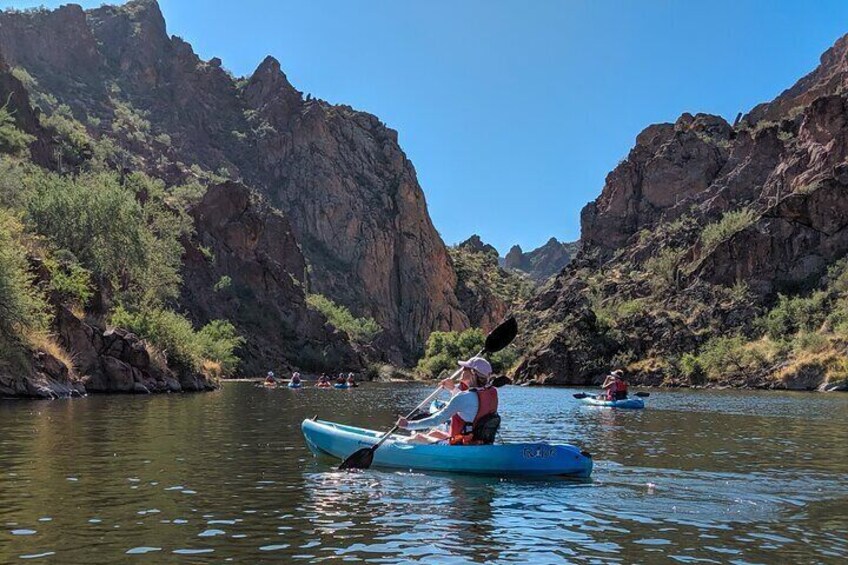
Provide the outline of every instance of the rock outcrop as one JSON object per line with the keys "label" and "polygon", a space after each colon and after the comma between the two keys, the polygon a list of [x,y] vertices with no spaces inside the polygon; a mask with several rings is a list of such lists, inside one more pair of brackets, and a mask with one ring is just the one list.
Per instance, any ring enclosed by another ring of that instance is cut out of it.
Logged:
{"label": "rock outcrop", "polygon": [[65,308],[59,308],[56,319],[56,331],[62,345],[74,354],[73,360],[75,372],[80,376],[79,382],[87,393],[148,393],[213,390],[219,385],[211,378],[186,368],[177,369],[168,367],[164,359],[157,359],[156,354],[152,355],[145,343],[135,335],[119,328],[103,329],[81,320]]}
{"label": "rock outcrop", "polygon": [[202,200],[189,211],[198,225],[196,236],[188,243],[184,263],[184,281],[181,302],[192,314],[199,325],[215,319],[227,319],[240,328],[249,328],[250,339],[242,346],[243,365],[241,370],[247,374],[262,374],[270,368],[279,368],[281,364],[313,371],[347,370],[358,371],[364,365],[344,334],[332,327],[320,313],[308,308],[305,299],[307,265],[286,218],[243,185],[227,182],[209,188]]}
{"label": "rock outcrop", "polygon": [[520,271],[525,273],[537,282],[542,282],[559,273],[571,260],[579,249],[579,242],[563,243],[552,237],[542,246],[525,254],[518,244],[512,247],[502,261],[502,265],[506,268]]}
{"label": "rock outcrop", "polygon": [[[53,11],[9,12],[0,13],[0,50],[11,65],[25,68],[35,79],[35,87],[70,107],[94,138],[113,138],[131,157],[118,165],[141,169],[173,183],[200,177],[222,176],[251,186],[286,215],[310,269],[306,282],[312,292],[321,293],[350,308],[355,315],[375,318],[385,330],[384,340],[407,360],[420,350],[430,331],[465,329],[470,323],[455,294],[456,281],[445,246],[432,224],[415,170],[398,145],[397,133],[369,114],[315,99],[307,100],[291,85],[275,59],[267,57],[247,80],[237,80],[227,73],[219,59],[201,60],[184,40],[167,34],[164,20],[155,0],[134,0],[122,6],[108,6],[86,11],[72,4]],[[259,337],[251,327],[239,327],[249,340]],[[261,286],[249,289],[259,297],[268,290]]]}
{"label": "rock outcrop", "polygon": [[[608,175],[600,196],[581,211],[581,255],[545,290],[528,304],[524,322],[534,336],[525,340],[526,353],[517,370],[519,379],[550,384],[588,384],[612,366],[627,366],[638,382],[680,384],[680,358],[697,351],[712,336],[740,336],[758,340],[754,319],[768,311],[779,292],[790,294],[821,286],[828,269],[848,254],[848,167],[848,97],[844,92],[848,74],[848,35],[822,56],[821,66],[770,103],[758,106],[732,127],[719,116],[684,114],[674,123],[652,125],[639,134],[629,155]],[[786,363],[768,367],[761,374],[736,378],[729,367],[727,384],[770,387],[822,387],[822,371],[810,381],[809,371],[781,369]],[[839,336],[829,336],[833,348],[838,348]],[[518,251],[511,253],[511,262],[520,259]]]}

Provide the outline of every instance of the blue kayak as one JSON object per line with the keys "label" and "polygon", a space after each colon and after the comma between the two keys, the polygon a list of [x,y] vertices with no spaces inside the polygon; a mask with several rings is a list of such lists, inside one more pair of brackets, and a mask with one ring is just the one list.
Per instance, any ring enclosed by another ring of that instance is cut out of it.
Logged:
{"label": "blue kayak", "polygon": [[622,400],[617,400],[613,401],[601,399],[592,396],[588,396],[579,400],[585,404],[596,406],[623,409],[641,409],[645,408],[645,404],[643,400],[639,398],[629,398]]}
{"label": "blue kayak", "polygon": [[[539,477],[544,476],[566,476],[585,479],[590,476],[593,465],[591,455],[572,445],[540,443],[524,443],[471,446],[453,446],[441,444],[408,444],[402,441],[405,436],[394,434],[374,454],[373,465],[389,468],[499,476]],[[317,455],[328,455],[342,460],[361,448],[374,444],[383,436],[381,432],[329,422],[307,419],[302,422],[302,431],[308,447]]]}
{"label": "blue kayak", "polygon": [[302,387],[302,382],[296,383],[289,382],[287,386],[290,388],[296,389]]}
{"label": "blue kayak", "polygon": [[347,384],[335,383],[333,386],[334,388],[339,389],[345,389],[352,388]]}

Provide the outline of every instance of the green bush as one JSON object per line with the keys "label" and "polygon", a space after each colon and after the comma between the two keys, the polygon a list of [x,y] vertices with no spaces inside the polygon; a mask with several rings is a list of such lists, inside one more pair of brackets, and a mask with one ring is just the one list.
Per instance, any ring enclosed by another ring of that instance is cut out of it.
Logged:
{"label": "green bush", "polygon": [[134,312],[118,306],[109,320],[112,325],[128,329],[146,340],[164,353],[168,360],[180,368],[196,371],[200,371],[205,360],[220,363],[224,376],[233,374],[239,361],[234,352],[243,343],[243,339],[236,334],[235,329],[229,322],[218,320],[212,321],[197,332],[190,321],[182,315],[170,310],[157,308]]}
{"label": "green bush", "polygon": [[235,355],[235,350],[244,344],[244,339],[238,335],[235,328],[230,322],[223,320],[213,320],[199,330],[198,337],[204,358],[219,364],[223,375],[229,376],[235,373],[240,359]]}
{"label": "green bush", "polygon": [[351,339],[360,343],[370,343],[382,329],[373,318],[356,318],[346,307],[337,304],[328,298],[320,294],[309,294],[306,298],[308,305],[325,316],[332,325],[348,334]]}
{"label": "green bush", "polygon": [[34,137],[17,128],[11,112],[8,108],[8,103],[0,108],[0,151],[12,154],[22,154],[35,139]]}
{"label": "green bush", "polygon": [[762,318],[758,320],[758,324],[768,336],[775,340],[781,340],[786,339],[801,331],[811,332],[819,329],[827,318],[829,310],[829,301],[827,293],[823,291],[818,291],[807,297],[788,297],[780,294],[777,305]]}
{"label": "green bush", "polygon": [[182,251],[181,238],[192,231],[192,221],[185,213],[166,206],[164,184],[138,173],[129,175],[122,184],[116,174],[103,172],[71,176],[62,176],[34,169],[23,181],[22,191],[26,196],[27,219],[36,231],[45,236],[55,249],[66,250],[76,257],[82,267],[89,271],[98,285],[118,292],[120,300],[133,304],[156,304],[178,296]]}
{"label": "green bush", "polygon": [[0,332],[7,342],[20,342],[21,335],[30,332],[40,332],[46,330],[49,321],[47,305],[29,270],[26,249],[22,243],[23,227],[19,220],[10,212],[0,209]]}
{"label": "green bush", "polygon": [[689,381],[693,385],[700,385],[704,384],[706,377],[704,369],[697,355],[690,353],[686,353],[680,358],[679,367],[681,372]]}
{"label": "green bush", "polygon": [[685,253],[685,249],[671,247],[664,249],[657,255],[648,259],[645,263],[645,270],[651,277],[651,283],[655,290],[677,289],[680,264]]}
{"label": "green bush", "polygon": [[92,295],[90,272],[79,265],[74,258],[65,256],[62,260],[52,257],[45,258],[44,263],[50,274],[50,290],[58,295],[60,300],[64,303],[75,304],[84,309]]}
{"label": "green bush", "polygon": [[741,210],[726,212],[718,222],[707,225],[704,229],[701,235],[701,242],[703,247],[708,250],[712,249],[723,241],[752,224],[756,218],[755,212],[747,208]]}
{"label": "green bush", "polygon": [[[485,341],[485,334],[477,327],[460,332],[434,332],[430,334],[426,344],[424,357],[419,360],[416,369],[417,373],[430,377],[437,377],[444,372],[452,373],[458,368],[457,361],[467,359],[474,355],[482,349]],[[515,362],[517,358],[517,352],[513,347],[509,347],[497,353],[489,355],[488,358],[495,372],[501,372],[509,369]]]}

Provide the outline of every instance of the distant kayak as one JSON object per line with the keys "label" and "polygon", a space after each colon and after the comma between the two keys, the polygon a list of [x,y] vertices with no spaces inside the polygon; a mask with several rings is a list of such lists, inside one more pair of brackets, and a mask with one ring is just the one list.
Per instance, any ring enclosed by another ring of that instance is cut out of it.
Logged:
{"label": "distant kayak", "polygon": [[622,400],[617,400],[613,401],[595,398],[597,397],[588,396],[577,400],[585,404],[604,407],[624,409],[641,409],[645,408],[645,402],[639,398],[629,398]]}
{"label": "distant kayak", "polygon": [[[498,476],[538,477],[543,476],[566,476],[585,479],[591,475],[593,463],[589,454],[572,445],[540,443],[523,443],[465,446],[454,446],[439,444],[408,444],[400,440],[403,436],[393,435],[374,454],[373,465],[390,468]],[[360,448],[375,444],[383,434],[381,432],[329,422],[307,419],[302,422],[302,431],[308,447],[316,454],[326,454],[343,460]]]}
{"label": "distant kayak", "polygon": [[315,387],[320,388],[331,388],[331,387],[330,383],[319,383],[315,385]]}
{"label": "distant kayak", "polygon": [[349,385],[345,383],[344,384],[340,383],[335,383],[333,386],[334,388],[339,389],[346,389],[351,388],[350,385]]}
{"label": "distant kayak", "polygon": [[302,387],[302,382],[295,383],[291,382],[290,381],[287,385],[289,389],[290,388],[296,389]]}

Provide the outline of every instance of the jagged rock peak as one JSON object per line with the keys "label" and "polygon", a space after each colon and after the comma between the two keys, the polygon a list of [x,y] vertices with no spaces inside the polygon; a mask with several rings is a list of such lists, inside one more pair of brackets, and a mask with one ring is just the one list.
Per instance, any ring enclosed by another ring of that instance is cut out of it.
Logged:
{"label": "jagged rock peak", "polygon": [[459,244],[460,248],[475,252],[498,255],[497,250],[493,246],[482,241],[479,235],[475,234],[465,241]]}

